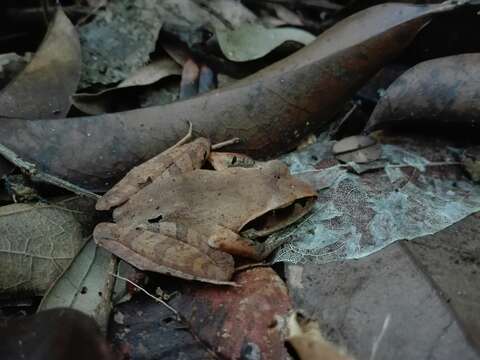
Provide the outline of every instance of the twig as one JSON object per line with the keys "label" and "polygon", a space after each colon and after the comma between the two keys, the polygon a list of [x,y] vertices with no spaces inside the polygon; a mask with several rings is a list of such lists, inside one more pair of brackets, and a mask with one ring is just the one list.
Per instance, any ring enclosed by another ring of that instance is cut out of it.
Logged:
{"label": "twig", "polygon": [[105,4],[100,3],[88,12],[86,15],[79,19],[77,23],[76,22],[76,27],[78,27],[82,25],[86,22],[92,17],[97,14],[97,13],[101,8],[105,6]]}
{"label": "twig", "polygon": [[127,282],[132,285],[136,288],[144,293],[151,298],[160,303],[168,309],[175,314],[177,321],[184,321],[180,313],[175,309],[168,304],[162,299],[153,295],[143,288],[127,278],[121,276],[116,274],[110,273],[110,275],[111,275],[126,282]]}
{"label": "twig", "polygon": [[110,273],[112,276],[127,282],[132,285],[157,302],[163,305],[175,315],[177,321],[186,327],[192,336],[214,359],[222,360],[224,356],[222,356],[210,348],[208,344],[206,343],[196,334],[190,321],[181,314],[174,308],[168,304],[162,299],[153,295],[143,288],[134,282],[128,279],[117,274]]}
{"label": "twig", "polygon": [[0,154],[15,165],[20,168],[23,172],[37,180],[57,186],[63,188],[81,196],[85,196],[96,200],[100,198],[100,196],[96,194],[71,183],[67,181],[52,175],[42,172],[37,169],[36,165],[20,158],[16,153],[8,148],[1,144],[0,145]]}
{"label": "twig", "polygon": [[212,145],[211,148],[213,150],[217,150],[224,147],[238,143],[241,141],[240,138],[233,138],[228,140]]}

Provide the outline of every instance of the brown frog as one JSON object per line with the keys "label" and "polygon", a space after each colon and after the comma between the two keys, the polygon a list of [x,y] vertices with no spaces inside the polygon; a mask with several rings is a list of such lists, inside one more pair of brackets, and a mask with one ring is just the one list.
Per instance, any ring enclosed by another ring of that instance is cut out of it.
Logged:
{"label": "brown frog", "polygon": [[[261,163],[247,162],[249,167],[230,167],[222,165],[219,170],[201,169],[209,157],[211,146],[209,140],[201,137],[190,143],[175,146],[134,169],[98,201],[97,210],[106,210],[116,207],[113,214],[114,223],[102,223],[97,226],[94,233],[95,242],[140,269],[167,274],[183,278],[218,283],[230,280],[234,269],[233,255],[259,260],[268,256],[275,246],[258,240],[298,220],[312,208],[317,195],[311,186],[291,175],[286,165],[276,160]],[[233,158],[236,154],[227,154]]]}

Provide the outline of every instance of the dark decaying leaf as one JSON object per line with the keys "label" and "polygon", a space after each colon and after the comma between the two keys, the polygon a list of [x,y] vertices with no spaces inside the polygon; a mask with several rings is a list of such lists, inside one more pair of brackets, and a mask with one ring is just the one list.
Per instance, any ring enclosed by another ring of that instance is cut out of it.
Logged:
{"label": "dark decaying leaf", "polygon": [[304,309],[318,318],[329,338],[344,345],[357,359],[420,359],[427,358],[445,360],[454,358],[469,359],[479,359],[480,337],[480,313],[477,308],[480,291],[478,279],[478,268],[480,261],[480,249],[477,235],[480,228],[480,219],[478,215],[474,215],[437,234],[412,241],[394,243],[382,251],[361,259],[318,265],[289,265],[287,271],[288,285],[296,307]]}
{"label": "dark decaying leaf", "polygon": [[441,124],[450,128],[461,127],[473,130],[478,128],[480,116],[480,54],[462,54],[423,62],[408,70],[392,83],[378,103],[367,124],[365,131],[369,132],[379,129],[391,127],[413,126],[421,128],[428,124],[437,127]]}
{"label": "dark decaying leaf", "polygon": [[143,87],[151,85],[171,75],[178,75],[182,72],[180,68],[174,61],[167,57],[163,57],[153,61],[149,64],[140,69],[132,74],[114,88],[107,89],[100,92],[91,94],[87,93],[79,93],[72,96],[73,105],[85,113],[93,115],[109,112],[113,112],[118,107],[118,103],[125,102],[123,97],[133,97],[132,88],[138,91],[138,87]]}
{"label": "dark decaying leaf", "polygon": [[80,46],[77,31],[60,7],[56,13],[54,18],[42,43],[32,60],[21,73],[0,92],[0,116],[22,118],[27,119],[64,118],[70,107],[70,97],[76,90],[80,76],[81,60]]}
{"label": "dark decaying leaf", "polygon": [[[150,300],[142,301],[137,298],[130,302],[117,306],[111,333],[115,343],[134,359],[149,359],[160,358],[164,359],[193,358],[211,358],[204,348],[219,354],[217,358],[236,359],[286,359],[287,355],[280,334],[275,328],[275,317],[286,315],[291,307],[291,303],[285,285],[278,275],[271,268],[256,268],[237,274],[234,279],[241,286],[229,288],[188,283],[169,303],[189,321],[189,329],[175,320],[175,316],[161,305]],[[187,333],[191,330],[202,343],[203,347]],[[258,357],[246,357],[250,353],[256,353]]]}
{"label": "dark decaying leaf", "polygon": [[113,353],[97,325],[93,319],[80,312],[69,309],[54,309],[31,316],[0,322],[0,352],[3,360],[27,359],[44,360],[62,360],[66,359],[77,360],[91,359],[100,360],[111,360],[118,359]]}
{"label": "dark decaying leaf", "polygon": [[59,205],[52,205],[40,204],[36,205],[24,204],[14,204],[0,208],[0,227],[3,231],[0,235],[0,261],[2,268],[0,275],[0,292],[9,294],[22,293],[28,293],[38,295],[42,295],[62,272],[67,268],[72,260],[85,243],[82,227],[76,217],[76,211],[64,208]]}
{"label": "dark decaying leaf", "polygon": [[83,66],[80,84],[80,88],[86,88],[94,84],[110,84],[122,81],[135,71],[143,67],[149,60],[149,54],[154,51],[157,38],[165,17],[160,16],[163,1],[136,0],[128,1],[119,1],[109,1],[105,9],[95,12],[95,16],[92,21],[79,27],[80,39],[82,44]]}
{"label": "dark decaying leaf", "polygon": [[389,60],[398,54],[429,20],[431,14],[452,9],[457,5],[447,4],[421,6],[402,4],[384,4],[370,8],[343,20],[321,35],[313,43],[287,58],[257,73],[229,86],[185,101],[122,113],[37,122],[14,119],[3,119],[0,131],[0,142],[26,159],[37,163],[41,169],[89,189],[104,190],[108,188],[132,167],[161,152],[176,142],[187,130],[187,121],[192,122],[195,132],[211,139],[214,143],[235,137],[241,138],[241,143],[231,148],[259,157],[268,157],[292,149],[308,134],[328,124],[347,99]]}

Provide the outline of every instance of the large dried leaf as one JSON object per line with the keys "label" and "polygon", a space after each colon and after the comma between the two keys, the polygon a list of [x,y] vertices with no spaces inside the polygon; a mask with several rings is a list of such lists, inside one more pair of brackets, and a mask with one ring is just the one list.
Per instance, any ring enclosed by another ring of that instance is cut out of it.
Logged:
{"label": "large dried leaf", "polygon": [[82,232],[82,227],[76,218],[74,211],[55,205],[44,205],[14,204],[0,208],[0,227],[3,231],[0,235],[0,261],[2,268],[0,279],[0,291],[9,294],[25,292],[41,295],[46,291],[55,280],[68,266],[85,242]]}
{"label": "large dried leaf", "polygon": [[248,61],[257,59],[266,55],[274,49],[288,41],[294,41],[306,45],[315,40],[315,37],[306,31],[294,28],[281,28],[269,29],[259,24],[246,24],[234,30],[217,30],[216,33],[219,45],[226,58],[233,61]]}
{"label": "large dried leaf", "polygon": [[92,239],[86,244],[63,274],[57,280],[44,296],[39,306],[38,311],[42,311],[54,308],[70,308],[78,310],[94,318],[103,330],[106,331],[112,305],[111,300],[112,290],[115,282],[111,274],[115,273],[116,262],[116,258],[106,251],[96,245]]}
{"label": "large dried leaf", "polygon": [[59,7],[43,41],[32,60],[16,78],[0,92],[0,116],[30,119],[53,118],[64,118],[70,107],[70,97],[76,90],[80,75],[81,59],[79,39],[75,28],[63,11]]}
{"label": "large dried leaf", "polygon": [[480,85],[480,54],[464,54],[425,61],[415,66],[404,73],[388,88],[378,103],[366,126],[366,132],[388,127],[399,127],[409,125],[419,127],[429,124],[435,125],[442,124],[453,128],[458,127],[476,129],[479,124],[480,114]]}
{"label": "large dried leaf", "polygon": [[477,214],[439,233],[413,241],[393,244],[382,251],[362,259],[319,265],[289,265],[287,269],[288,285],[296,306],[302,308],[315,315],[324,326],[324,332],[332,340],[345,346],[357,359],[424,359],[429,358],[443,360],[455,358],[468,359],[479,359],[480,333],[478,263],[480,251],[477,234],[480,228],[480,221]]}
{"label": "large dried leaf", "polygon": [[[21,122],[16,119],[3,119],[0,131],[0,142],[14,150],[21,156],[38,164],[43,170],[90,189],[100,190],[108,188],[132,167],[156,155],[176,142],[187,130],[187,121],[191,121],[196,132],[212,139],[213,143],[240,136],[242,142],[232,148],[260,157],[268,157],[294,148],[304,136],[328,124],[347,99],[389,60],[399,53],[429,20],[431,14],[451,9],[456,5],[448,4],[420,6],[401,4],[384,4],[370,8],[343,20],[321,35],[316,41],[289,57],[243,80],[226,87],[188,100],[157,107],[99,116],[37,122],[31,121]],[[78,148],[85,150],[79,155]]]}
{"label": "large dried leaf", "polygon": [[[283,281],[271,268],[257,268],[236,274],[234,280],[242,286],[228,288],[187,283],[169,303],[173,307],[178,310],[189,323],[190,329],[186,329],[183,325],[176,322],[172,313],[165,310],[162,305],[151,301],[141,301],[137,300],[117,306],[117,320],[112,327],[112,334],[118,346],[127,350],[131,358],[155,359],[160,357],[164,359],[176,359],[180,356],[187,358],[210,358],[208,352],[204,352],[206,348],[216,353],[218,358],[234,359],[247,358],[260,359],[287,359],[287,354],[281,337],[274,326],[276,316],[283,316],[290,310],[291,303]],[[187,334],[189,330],[193,332],[203,345]],[[203,352],[203,356],[195,355]]]}

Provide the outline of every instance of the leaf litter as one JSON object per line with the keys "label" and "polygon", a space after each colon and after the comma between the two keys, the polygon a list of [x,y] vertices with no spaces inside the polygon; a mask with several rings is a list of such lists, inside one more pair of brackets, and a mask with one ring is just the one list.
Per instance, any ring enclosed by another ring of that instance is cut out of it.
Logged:
{"label": "leaf litter", "polygon": [[[35,162],[42,170],[85,188],[98,191],[106,190],[130,169],[173,145],[187,130],[189,120],[199,134],[218,142],[238,136],[243,141],[230,148],[260,158],[270,157],[294,149],[305,136],[328,125],[344,104],[363,84],[391,58],[400,53],[435,13],[449,11],[458,5],[447,3],[435,5],[421,6],[402,4],[388,4],[376,6],[346,18],[321,35],[312,43],[289,57],[229,86],[180,102],[114,114],[39,121],[20,121],[16,119],[3,119],[0,129],[0,142],[27,160]],[[87,149],[79,154],[77,148]],[[122,139],[122,146],[118,146],[118,139]],[[318,72],[318,77],[309,76]],[[47,136],[50,142],[42,141]],[[49,137],[53,131],[57,136]]]}

